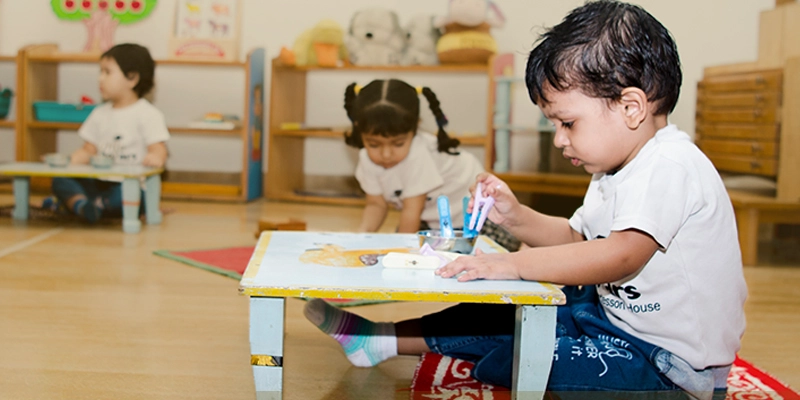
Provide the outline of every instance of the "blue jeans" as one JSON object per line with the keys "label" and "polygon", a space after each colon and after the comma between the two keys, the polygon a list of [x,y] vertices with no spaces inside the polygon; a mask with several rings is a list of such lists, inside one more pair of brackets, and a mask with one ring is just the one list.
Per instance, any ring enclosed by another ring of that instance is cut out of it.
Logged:
{"label": "blue jeans", "polygon": [[[77,195],[83,195],[90,201],[96,201],[97,197],[101,199],[103,206],[103,217],[121,217],[123,205],[121,183],[87,178],[54,178],[52,181],[52,189],[53,193],[58,199],[60,203],[66,205],[68,200]],[[141,201],[140,210],[140,216],[144,211],[145,201]],[[144,194],[142,194],[142,199],[144,199]]]}
{"label": "blue jeans", "polygon": [[[598,398],[598,396],[612,398],[687,398],[686,393],[662,373],[665,350],[628,334],[611,324],[598,302],[595,286],[581,288],[566,286],[563,290],[567,297],[567,305],[559,307],[557,311],[556,340],[552,366],[546,390],[557,394],[561,398]],[[422,333],[429,348],[436,353],[473,362],[472,377],[480,381],[511,388],[511,382],[514,342],[515,306],[494,304],[460,304],[440,312],[422,317]]]}

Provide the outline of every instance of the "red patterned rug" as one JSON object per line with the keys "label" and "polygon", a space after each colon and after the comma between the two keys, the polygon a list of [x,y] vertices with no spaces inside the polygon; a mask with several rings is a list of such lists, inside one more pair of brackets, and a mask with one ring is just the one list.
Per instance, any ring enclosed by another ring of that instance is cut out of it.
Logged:
{"label": "red patterned rug", "polygon": [[[474,365],[473,363],[433,353],[425,353],[421,358],[414,373],[409,397],[413,400],[509,400],[511,396],[509,389],[482,383],[471,378],[470,373]],[[734,400],[754,399],[763,400],[800,400],[800,395],[784,384],[768,374],[749,363],[737,357],[728,378],[728,392],[727,399]]]}
{"label": "red patterned rug", "polygon": [[[153,254],[163,257],[238,280],[240,280],[249,262],[251,256],[254,250],[254,246],[247,246],[243,247],[237,247],[203,250],[178,251],[158,250]],[[324,299],[329,303],[343,307],[361,305],[382,303],[387,301],[373,300],[337,299]]]}

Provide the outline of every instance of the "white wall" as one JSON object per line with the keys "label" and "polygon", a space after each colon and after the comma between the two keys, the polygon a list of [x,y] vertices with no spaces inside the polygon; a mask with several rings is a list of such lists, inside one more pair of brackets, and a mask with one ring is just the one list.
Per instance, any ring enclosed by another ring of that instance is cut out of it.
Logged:
{"label": "white wall", "polygon": [[[684,69],[684,81],[681,98],[671,120],[688,132],[693,132],[696,85],[705,66],[755,60],[757,52],[758,12],[773,7],[774,0],[636,0],[671,30],[677,41]],[[346,27],[353,12],[360,8],[378,5],[396,10],[403,21],[420,12],[442,14],[447,0],[433,2],[420,0],[391,1],[357,0],[243,0],[242,50],[263,45],[269,58],[274,58],[281,46],[290,46],[299,33],[322,18],[333,18]],[[158,68],[156,105],[166,113],[171,124],[184,123],[210,110],[236,111],[241,108],[242,77],[223,71]],[[85,38],[85,29],[82,24],[58,21],[50,10],[48,1],[0,0],[0,54],[12,54],[26,44],[55,42],[65,51],[80,51]],[[508,18],[507,26],[494,32],[500,51],[517,53],[516,71],[523,71],[525,56],[544,27],[558,23],[570,9],[582,4],[584,0],[496,0]],[[400,75],[413,83],[429,84],[439,95],[454,131],[485,131],[485,80],[476,75],[465,79],[451,75]],[[170,168],[177,169],[235,171],[241,163],[240,143],[231,139],[211,139],[199,136],[176,136],[172,142]],[[379,76],[347,73],[318,73],[313,75],[308,90],[308,123],[345,124],[347,120],[341,107],[344,84],[354,80],[364,83]],[[155,58],[165,58],[175,0],[160,0],[153,14],[145,22],[117,28],[116,42],[137,42],[149,47]],[[311,174],[349,174],[354,168],[353,152],[337,141],[314,140],[307,146],[306,169]],[[71,100],[80,93],[96,93],[96,81],[92,67],[62,67],[61,100]],[[537,152],[535,142],[521,135],[514,142],[513,165],[518,168],[536,164],[531,156]],[[518,123],[534,123],[539,116],[521,87],[515,90],[515,118]],[[66,149],[78,144],[74,134],[62,134],[60,142]],[[10,147],[8,136],[0,132],[0,148]]]}

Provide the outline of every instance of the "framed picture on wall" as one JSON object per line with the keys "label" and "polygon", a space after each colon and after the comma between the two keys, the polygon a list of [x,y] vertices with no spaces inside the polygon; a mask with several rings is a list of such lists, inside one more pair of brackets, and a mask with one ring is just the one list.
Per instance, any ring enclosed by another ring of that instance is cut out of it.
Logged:
{"label": "framed picture on wall", "polygon": [[170,57],[174,59],[184,59],[218,61],[233,61],[238,59],[241,12],[241,5],[240,0],[177,0],[174,25],[169,45]]}

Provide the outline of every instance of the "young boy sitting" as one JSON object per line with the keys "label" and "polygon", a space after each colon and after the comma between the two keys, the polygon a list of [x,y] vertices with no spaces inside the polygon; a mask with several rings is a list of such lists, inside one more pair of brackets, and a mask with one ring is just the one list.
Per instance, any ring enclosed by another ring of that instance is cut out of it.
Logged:
{"label": "young boy sitting", "polygon": [[[726,379],[745,328],[743,306],[747,293],[732,206],[716,169],[685,133],[667,121],[677,101],[682,78],[677,48],[668,30],[641,7],[613,1],[594,1],[574,10],[559,24],[548,31],[530,54],[525,75],[530,97],[556,126],[554,143],[572,163],[594,174],[581,207],[568,219],[544,215],[520,204],[504,182],[489,174],[479,176],[485,195],[495,196],[496,204],[488,217],[532,248],[520,252],[462,257],[437,271],[442,278],[473,279],[521,279],[564,284],[568,302],[558,310],[554,356],[547,389],[559,393],[580,391],[668,393],[706,398],[725,392]],[[422,318],[393,324],[373,323],[315,300],[306,304],[306,317],[342,343],[349,358],[358,365],[374,365],[394,355],[431,351],[475,362],[473,378],[507,387],[511,384],[515,306],[462,304]]]}

